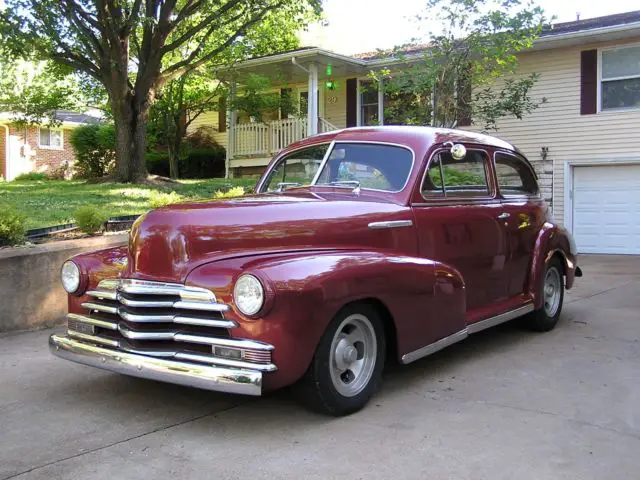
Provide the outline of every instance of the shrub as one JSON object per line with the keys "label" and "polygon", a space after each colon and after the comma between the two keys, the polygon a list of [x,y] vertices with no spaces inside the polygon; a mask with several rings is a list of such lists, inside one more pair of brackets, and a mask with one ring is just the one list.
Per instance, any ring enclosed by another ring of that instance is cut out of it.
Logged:
{"label": "shrub", "polygon": [[98,178],[110,173],[115,164],[115,130],[113,125],[85,125],[75,129],[71,135],[70,142],[75,152],[76,161],[74,165],[75,171],[75,176],[82,178]]}
{"label": "shrub", "polygon": [[215,192],[214,197],[217,198],[230,198],[242,196],[245,194],[245,190],[243,186],[237,186],[232,188],[231,188],[225,192],[221,191],[220,190]]}
{"label": "shrub", "polygon": [[47,174],[40,172],[30,172],[28,173],[24,173],[15,177],[14,181],[40,181],[47,180],[48,178]]}
{"label": "shrub", "polygon": [[145,157],[147,169],[150,174],[162,176],[169,177],[170,173],[169,164],[169,156],[168,152],[158,151],[147,152]]}
{"label": "shrub", "polygon": [[69,178],[72,170],[69,162],[65,161],[60,164],[60,166],[53,170],[48,174],[48,179],[53,180],[65,180]]}
{"label": "shrub", "polygon": [[101,230],[109,217],[106,213],[94,207],[88,206],[78,208],[75,212],[74,216],[77,225],[82,232],[89,234],[94,234]]}
{"label": "shrub", "polygon": [[172,204],[179,203],[183,198],[173,190],[170,194],[157,191],[152,191],[150,197],[150,204],[152,208],[158,208]]}
{"label": "shrub", "polygon": [[15,208],[9,205],[0,205],[0,246],[14,245],[24,243],[25,225],[25,217],[17,212]]}

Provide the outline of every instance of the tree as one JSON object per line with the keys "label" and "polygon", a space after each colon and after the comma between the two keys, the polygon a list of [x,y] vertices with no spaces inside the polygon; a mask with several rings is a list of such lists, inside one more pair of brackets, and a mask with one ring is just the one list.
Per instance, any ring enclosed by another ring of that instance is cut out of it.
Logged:
{"label": "tree", "polygon": [[[225,100],[228,89],[224,78],[217,74],[216,69],[200,67],[166,84],[157,94],[157,99],[150,112],[150,119],[155,136],[161,144],[166,145],[169,155],[170,175],[173,179],[178,176],[178,160],[180,156],[182,142],[189,128],[197,118],[205,112],[226,108]],[[298,48],[300,43],[297,34],[301,23],[307,23],[317,18],[317,11],[307,10],[306,15],[292,16],[282,15],[278,12],[271,12],[264,17],[261,22],[248,29],[240,42],[235,44],[217,56],[212,62],[217,68],[229,71],[237,62],[250,58]],[[249,91],[253,84],[249,78]],[[280,95],[277,95],[277,102],[280,103]]]}
{"label": "tree", "polygon": [[116,158],[115,179],[119,181],[145,181],[147,177],[145,162],[146,133],[150,110],[158,91],[173,80],[210,63],[229,48],[239,43],[250,28],[262,21],[267,14],[277,10],[279,15],[303,21],[309,9],[320,10],[320,0],[144,0],[17,0],[6,0],[6,7],[0,14],[0,32],[12,52],[22,55],[34,54],[90,76],[105,87],[116,127]]}
{"label": "tree", "polygon": [[531,96],[531,90],[539,78],[537,72],[519,77],[516,73],[518,53],[532,46],[534,41],[541,33],[546,21],[543,10],[528,0],[427,0],[427,15],[417,17],[417,22],[442,25],[442,32],[428,34],[426,47],[419,49],[411,47],[421,53],[406,54],[408,45],[396,47],[392,53],[397,56],[400,63],[405,63],[408,67],[399,71],[385,70],[371,73],[372,78],[385,80],[385,94],[390,100],[385,112],[385,123],[428,124],[443,127],[454,127],[472,122],[481,122],[485,130],[497,129],[497,120],[509,116],[520,118],[539,107],[546,99],[535,100]]}
{"label": "tree", "polygon": [[9,112],[17,123],[28,124],[45,124],[55,125],[60,122],[56,117],[56,110],[76,110],[84,103],[78,82],[68,71],[48,62],[37,62],[17,60],[2,58],[0,62],[0,112]]}

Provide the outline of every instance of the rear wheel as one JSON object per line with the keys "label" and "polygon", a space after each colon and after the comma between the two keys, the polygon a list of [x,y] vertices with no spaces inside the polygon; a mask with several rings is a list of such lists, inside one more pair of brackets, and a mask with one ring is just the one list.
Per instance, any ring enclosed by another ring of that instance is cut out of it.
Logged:
{"label": "rear wheel", "polygon": [[376,310],[368,304],[355,304],[345,308],[334,318],[321,339],[311,364],[304,377],[293,388],[300,402],[312,410],[336,416],[347,415],[361,409],[370,399],[380,384],[385,360],[385,351],[386,347],[382,322]]}
{"label": "rear wheel", "polygon": [[563,306],[564,292],[563,264],[561,260],[557,258],[553,258],[549,263],[546,268],[542,290],[543,300],[543,307],[533,312],[526,318],[528,326],[533,330],[542,332],[551,330],[556,326]]}

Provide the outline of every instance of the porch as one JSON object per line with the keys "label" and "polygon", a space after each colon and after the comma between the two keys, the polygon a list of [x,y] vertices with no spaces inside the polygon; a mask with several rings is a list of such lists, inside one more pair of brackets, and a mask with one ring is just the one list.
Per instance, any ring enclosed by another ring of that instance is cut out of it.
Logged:
{"label": "porch", "polygon": [[365,62],[356,58],[347,57],[316,48],[310,48],[248,60],[234,68],[229,105],[233,105],[236,91],[242,92],[243,83],[251,74],[278,80],[274,92],[291,97],[298,111],[294,117],[283,112],[273,112],[263,121],[252,121],[245,112],[228,111],[227,153],[229,172],[232,176],[258,174],[273,156],[291,144],[312,135],[358,125],[381,124],[383,120],[382,101],[378,101],[383,91],[375,84],[368,94],[363,93],[369,69]]}

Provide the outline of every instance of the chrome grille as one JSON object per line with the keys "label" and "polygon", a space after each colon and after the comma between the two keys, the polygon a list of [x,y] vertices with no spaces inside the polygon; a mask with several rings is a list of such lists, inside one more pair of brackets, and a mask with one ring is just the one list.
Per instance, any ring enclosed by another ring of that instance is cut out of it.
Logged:
{"label": "chrome grille", "polygon": [[[223,316],[229,307],[218,302],[213,292],[202,288],[175,284],[126,279],[108,279],[100,282],[97,288],[86,292],[91,299],[81,304],[89,313],[85,315],[70,313],[68,317],[68,334],[77,339],[137,354],[233,367],[258,369],[262,371],[272,371],[276,369],[271,360],[273,347],[265,343],[251,340],[230,338],[228,330],[237,326],[236,322]],[[219,355],[218,352],[227,352],[227,356]]]}

